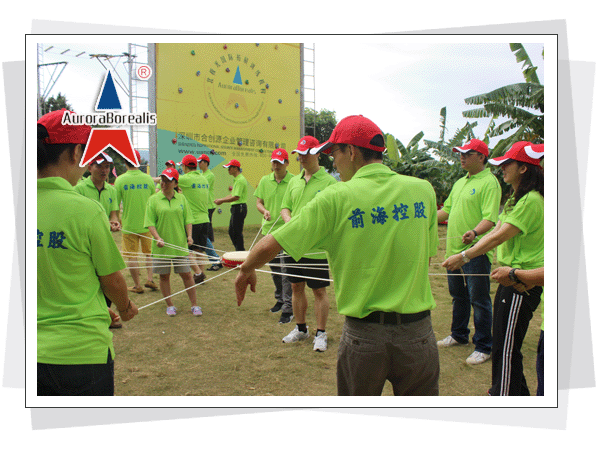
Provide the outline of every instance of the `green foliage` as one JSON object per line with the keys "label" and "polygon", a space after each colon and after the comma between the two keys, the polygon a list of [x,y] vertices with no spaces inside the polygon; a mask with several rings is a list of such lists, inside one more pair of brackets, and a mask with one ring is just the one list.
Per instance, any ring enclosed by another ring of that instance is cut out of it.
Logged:
{"label": "green foliage", "polygon": [[[322,109],[318,112],[311,108],[305,108],[305,135],[309,135],[314,137],[321,143],[322,143],[328,140],[333,130],[337,124],[336,113],[325,109]],[[329,173],[334,171],[332,162],[327,155],[320,154],[319,159],[319,164],[324,167]]]}
{"label": "green foliage", "polygon": [[67,101],[66,97],[59,92],[56,97],[51,97],[44,101],[40,98],[38,100],[41,105],[41,114],[43,115],[53,111],[56,111],[64,108],[72,111],[72,107]]}

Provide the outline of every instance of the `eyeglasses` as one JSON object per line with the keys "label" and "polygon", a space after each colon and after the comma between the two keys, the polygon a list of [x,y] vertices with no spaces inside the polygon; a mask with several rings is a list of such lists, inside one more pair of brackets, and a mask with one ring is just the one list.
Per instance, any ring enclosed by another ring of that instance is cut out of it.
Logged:
{"label": "eyeglasses", "polygon": [[334,161],[334,153],[337,151],[341,151],[341,147],[340,149],[339,147],[331,151],[329,155],[328,155],[330,160],[333,161]]}

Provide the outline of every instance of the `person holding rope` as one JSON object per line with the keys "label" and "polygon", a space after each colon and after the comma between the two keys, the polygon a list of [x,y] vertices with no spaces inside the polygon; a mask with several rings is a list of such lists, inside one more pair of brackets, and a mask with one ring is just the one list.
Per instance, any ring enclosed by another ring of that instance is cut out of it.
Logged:
{"label": "person holding rope", "polygon": [[220,263],[220,259],[213,246],[214,240],[214,232],[212,224],[212,216],[216,208],[214,201],[215,200],[214,193],[214,187],[215,177],[211,170],[209,170],[210,160],[209,156],[206,154],[202,154],[198,159],[198,167],[208,182],[209,186],[208,214],[209,220],[207,241],[206,248],[207,246],[206,253],[213,264],[205,270],[212,271],[219,271],[224,266]]}
{"label": "person holding rope", "polygon": [[[504,266],[495,269],[491,274],[492,278],[504,286],[512,286],[521,293],[535,286],[544,286],[544,267],[536,269],[526,270]],[[544,291],[542,291],[541,298],[541,316],[542,320],[539,340],[538,341],[536,365],[536,369],[538,381],[536,396],[544,396]]]}
{"label": "person holding rope", "polygon": [[197,304],[196,289],[191,289],[195,284],[190,270],[187,247],[193,245],[192,230],[193,216],[185,196],[176,191],[179,175],[175,168],[167,168],[161,174],[161,191],[150,197],[147,204],[144,224],[149,230],[154,239],[152,243],[153,271],[160,275],[160,288],[167,306],[167,315],[175,317],[177,309],[172,302],[170,280],[171,264],[174,268],[174,272],[180,274],[190,301],[192,314],[198,316],[202,315],[202,310]]}
{"label": "person holding rope", "polygon": [[92,162],[90,162],[87,168],[90,173],[90,176],[79,181],[75,187],[75,191],[89,198],[99,202],[103,207],[109,220],[111,231],[119,231],[120,225],[118,216],[119,208],[119,204],[116,200],[116,192],[114,187],[107,182],[113,159],[102,151]]}
{"label": "person holding rope", "polygon": [[[476,238],[481,238],[494,226],[498,218],[501,196],[501,188],[497,179],[485,165],[489,154],[488,146],[482,141],[473,138],[463,146],[452,149],[460,154],[461,167],[467,171],[467,175],[459,179],[454,185],[442,209],[437,212],[438,223],[448,220],[447,235],[446,258],[466,250],[471,247]],[[490,294],[490,281],[488,277],[468,276],[470,274],[490,274],[494,251],[490,251],[473,259],[463,266],[460,271],[448,271],[448,284],[453,306],[452,315],[451,334],[436,344],[442,348],[457,345],[466,345],[469,341],[469,323],[472,307],[475,332],[472,338],[476,348],[466,360],[467,364],[481,364],[490,358],[492,346],[492,306]]]}
{"label": "person holding rope", "polygon": [[114,395],[114,364],[115,352],[109,327],[111,316],[105,302],[105,296],[114,302],[123,321],[130,321],[139,312],[136,306],[128,297],[127,285],[121,272],[126,266],[112,237],[105,210],[99,203],[77,193],[74,188],[85,170],[80,164],[91,130],[87,125],[62,125],[62,119],[67,110],[63,109],[43,115],[37,122],[38,146],[37,167],[37,395]]}
{"label": "person holding rope", "polygon": [[[458,270],[470,260],[497,247],[497,260],[500,265],[527,270],[544,267],[544,174],[539,162],[544,157],[543,144],[535,145],[529,142],[521,141],[514,143],[504,156],[490,159],[488,163],[501,166],[504,181],[511,186],[511,194],[494,229],[471,248],[446,259],[441,265],[452,271]],[[520,293],[514,286],[500,285],[495,295],[493,316],[492,373],[492,386],[488,392],[492,396],[523,395],[530,395],[523,371],[523,357],[521,353],[521,347],[534,312],[540,303],[543,287],[537,286]]]}
{"label": "person holding rope", "polygon": [[186,198],[192,212],[193,217],[192,232],[193,244],[190,248],[190,255],[191,267],[194,272],[193,279],[196,284],[202,283],[206,278],[203,267],[198,255],[202,252],[206,254],[206,247],[210,223],[208,214],[209,198],[209,183],[202,173],[197,170],[197,158],[190,154],[183,157],[181,164],[184,174],[179,177],[178,186]]}
{"label": "person holding rope", "polygon": [[[264,236],[284,225],[280,215],[283,197],[287,190],[288,185],[293,176],[287,169],[289,165],[289,158],[286,149],[276,149],[271,156],[271,174],[262,177],[254,194],[257,198],[256,207],[263,216],[261,231]],[[283,253],[281,252],[269,263],[273,272],[272,277],[275,287],[276,304],[270,309],[273,314],[281,310],[280,324],[290,323],[293,318],[292,295],[292,289],[285,270]]]}
{"label": "person holding rope", "polygon": [[377,125],[363,116],[349,116],[340,121],[325,144],[310,151],[314,154],[321,152],[331,155],[342,181],[326,188],[305,205],[302,211],[277,231],[258,242],[242,265],[235,282],[238,305],[243,302],[248,285],[254,292],[257,280],[255,270],[271,260],[282,248],[293,257],[299,258],[313,248],[324,248],[330,262],[339,313],[346,316],[339,347],[337,369],[337,395],[381,395],[386,380],[390,380],[395,395],[439,395],[439,360],[436,342],[431,323],[430,312],[435,306],[428,275],[429,259],[436,255],[438,242],[435,193],[430,183],[424,180],[395,173],[382,163],[382,155],[385,149],[384,135]]}
{"label": "person holding rope", "polygon": [[[125,159],[127,171],[116,178],[114,186],[117,194],[117,205],[124,204],[121,219],[122,241],[122,247],[128,263],[130,274],[134,282],[134,287],[129,287],[129,291],[140,294],[144,292],[140,279],[140,272],[137,266],[137,255],[140,249],[145,256],[141,259],[151,264],[151,242],[152,238],[148,228],[144,226],[144,218],[148,199],[155,193],[155,185],[151,176],[145,173]],[[147,282],[143,285],[153,291],[159,290],[153,279],[152,266],[146,269]],[[134,150],[139,162],[141,159],[139,152]]]}
{"label": "person holding rope", "polygon": [[[282,339],[282,343],[290,343],[309,338],[309,332],[306,323],[306,313],[308,306],[308,302],[305,291],[306,285],[312,289],[315,299],[316,334],[313,343],[313,350],[320,352],[327,351],[327,338],[326,327],[330,304],[326,289],[330,284],[327,258],[322,248],[314,248],[300,258],[294,258],[288,255],[285,259],[286,271],[292,285],[292,303],[296,326],[289,334]],[[304,136],[299,141],[296,149],[291,153],[297,153],[302,166],[301,172],[290,180],[281,205],[281,217],[285,223],[289,222],[293,216],[298,215],[307,203],[327,187],[337,183],[336,179],[327,173],[324,167],[319,166],[318,154],[311,154],[310,150],[320,145],[317,139],[311,136]]]}
{"label": "person holding rope", "polygon": [[232,160],[223,167],[228,169],[228,174],[234,177],[234,184],[231,194],[223,198],[215,199],[214,203],[219,206],[224,203],[231,203],[230,213],[231,213],[229,228],[229,235],[236,251],[245,251],[244,244],[243,229],[245,220],[247,213],[247,200],[248,182],[241,173],[241,163],[236,160]]}

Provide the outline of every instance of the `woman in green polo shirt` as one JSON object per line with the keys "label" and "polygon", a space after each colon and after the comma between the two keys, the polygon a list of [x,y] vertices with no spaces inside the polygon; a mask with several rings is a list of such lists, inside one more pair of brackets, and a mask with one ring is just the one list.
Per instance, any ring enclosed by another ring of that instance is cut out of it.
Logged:
{"label": "woman in green polo shirt", "polygon": [[192,229],[193,215],[185,196],[176,190],[179,178],[178,172],[173,168],[168,168],[161,173],[161,191],[149,198],[147,203],[144,226],[146,226],[154,239],[152,243],[153,272],[160,275],[160,288],[167,305],[166,313],[170,316],[176,315],[176,309],[172,301],[170,280],[171,266],[174,265],[174,272],[180,274],[190,301],[192,314],[198,316],[202,315],[202,310],[197,304],[196,290],[192,287],[195,285],[188,259],[189,252],[186,248],[193,244]]}
{"label": "woman in green polo shirt", "polygon": [[62,109],[42,116],[38,121],[37,184],[37,395],[114,395],[114,349],[109,325],[111,321],[104,295],[114,302],[123,321],[131,320],[137,313],[137,308],[128,298],[126,283],[120,271],[126,266],[112,237],[106,213],[100,204],[77,193],[74,188],[86,168],[79,167],[91,129],[88,125],[62,125],[62,116],[69,111]]}
{"label": "woman in green polo shirt", "polygon": [[[505,206],[493,231],[484,237],[474,246],[467,250],[448,258],[442,265],[450,270],[457,270],[471,259],[497,247],[497,260],[500,265],[526,270],[544,267],[544,174],[539,162],[543,157],[543,144],[537,145],[522,141],[514,144],[504,156],[488,160],[492,164],[501,166],[504,181],[512,186],[512,193]],[[518,395],[530,395],[523,372],[523,358],[520,350],[531,319],[540,302],[543,287],[537,286],[524,292],[520,292],[512,286],[504,286],[500,285],[495,296],[493,316],[492,373],[492,386],[488,393],[495,396]]]}

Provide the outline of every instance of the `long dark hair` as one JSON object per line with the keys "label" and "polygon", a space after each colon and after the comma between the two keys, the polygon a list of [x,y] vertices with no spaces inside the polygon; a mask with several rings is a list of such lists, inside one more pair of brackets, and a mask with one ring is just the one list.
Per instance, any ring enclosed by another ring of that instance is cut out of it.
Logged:
{"label": "long dark hair", "polygon": [[538,191],[543,198],[544,194],[544,172],[541,166],[531,164],[519,161],[516,161],[519,168],[523,166],[527,168],[526,172],[522,176],[516,191],[511,190],[511,200],[509,199],[510,206],[514,206],[522,197],[532,191]]}
{"label": "long dark hair", "polygon": [[42,125],[38,123],[37,128],[37,170],[40,171],[46,168],[47,166],[56,164],[64,151],[69,151],[71,156],[75,150],[76,144],[49,144],[45,143],[45,140],[49,135],[46,128]]}

